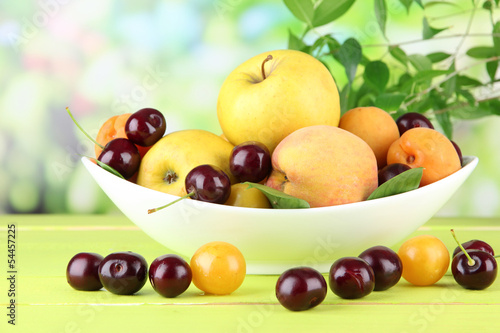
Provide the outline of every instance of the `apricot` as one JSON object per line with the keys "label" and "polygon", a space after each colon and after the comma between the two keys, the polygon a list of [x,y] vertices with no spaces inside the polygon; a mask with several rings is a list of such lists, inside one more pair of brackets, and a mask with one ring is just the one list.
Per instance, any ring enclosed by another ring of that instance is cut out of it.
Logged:
{"label": "apricot", "polygon": [[231,186],[231,193],[225,204],[233,206],[255,208],[272,208],[271,204],[267,198],[259,189],[255,188],[248,188],[248,184],[238,183]]}
{"label": "apricot", "polygon": [[461,168],[460,160],[457,151],[449,139],[444,135],[436,130],[428,128],[414,128],[407,131],[397,140],[390,146],[387,157],[387,164],[398,163],[406,164],[412,168],[422,167],[424,168],[420,186],[424,186],[444,178],[452,174]]}
{"label": "apricot", "polygon": [[386,159],[388,150],[392,143],[399,138],[399,131],[396,123],[392,117],[385,111],[376,107],[357,107],[346,112],[340,119],[339,127],[352,133],[364,140],[370,147],[373,151],[377,160],[377,164],[379,169],[383,168],[387,163]]}
{"label": "apricot", "polygon": [[[125,125],[128,119],[131,115],[131,113],[127,113],[119,115],[113,116],[104,122],[99,131],[96,138],[96,141],[103,146],[104,146],[110,141],[117,138],[127,138],[125,131]],[[142,158],[150,147],[144,147],[136,145],[140,154]],[[101,153],[102,149],[97,145],[95,145],[95,155],[97,159]]]}

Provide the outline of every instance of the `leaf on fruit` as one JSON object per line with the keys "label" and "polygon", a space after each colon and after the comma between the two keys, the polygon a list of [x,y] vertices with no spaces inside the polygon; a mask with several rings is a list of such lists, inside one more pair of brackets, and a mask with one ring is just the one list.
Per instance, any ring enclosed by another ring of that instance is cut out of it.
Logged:
{"label": "leaf on fruit", "polygon": [[247,188],[256,188],[262,192],[268,199],[273,207],[273,208],[284,209],[309,208],[311,207],[308,202],[302,199],[297,198],[270,187],[261,184],[249,182],[245,182],[249,187]]}
{"label": "leaf on fruit", "polygon": [[371,200],[403,193],[406,192],[417,189],[419,187],[423,172],[423,168],[421,167],[419,168],[415,168],[405,171],[398,175],[390,179],[378,187],[366,200]]}
{"label": "leaf on fruit", "polygon": [[93,160],[100,166],[100,167],[109,172],[123,179],[125,179],[120,173],[113,168],[106,164],[96,159]]}

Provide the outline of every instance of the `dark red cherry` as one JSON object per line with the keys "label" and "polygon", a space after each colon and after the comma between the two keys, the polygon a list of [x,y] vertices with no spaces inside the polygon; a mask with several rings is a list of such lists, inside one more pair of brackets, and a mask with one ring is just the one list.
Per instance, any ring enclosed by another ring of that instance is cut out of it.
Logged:
{"label": "dark red cherry", "polygon": [[378,171],[378,183],[379,187],[381,185],[390,179],[398,175],[403,172],[408,170],[412,168],[407,165],[399,163],[395,163],[387,165]]}
{"label": "dark red cherry", "polygon": [[301,311],[310,309],[320,304],[325,299],[327,292],[327,286],[325,278],[317,271],[315,269],[307,267],[296,267],[288,270],[281,274],[277,281],[275,289],[276,296],[281,305],[290,310],[295,311]]}
{"label": "dark red cherry", "polygon": [[166,130],[166,122],[162,113],[155,109],[151,108],[144,108],[133,113],[128,119],[125,125],[125,131],[128,138],[132,142],[140,146],[148,147],[153,145],[161,138],[162,138]]}
{"label": "dark red cherry", "polygon": [[360,258],[356,257],[345,257],[337,260],[331,266],[329,274],[329,279],[330,289],[338,296],[345,299],[354,299],[363,297],[371,293],[374,289],[375,283],[375,279],[373,270],[367,262]]}
{"label": "dark red cherry", "polygon": [[[493,248],[487,243],[483,241],[474,239],[461,244],[465,250],[480,250],[488,253],[492,255],[493,257],[495,254]],[[462,251],[459,246],[457,246],[454,251],[452,256],[455,257],[458,253],[462,252]]]}
{"label": "dark red cherry", "polygon": [[229,178],[223,170],[216,166],[207,164],[194,167],[188,174],[185,179],[185,187],[187,193],[193,193],[190,198],[206,202],[223,204],[229,197],[231,189],[231,183]]}
{"label": "dark red cherry", "polygon": [[459,253],[453,258],[451,266],[452,273],[457,283],[467,289],[480,290],[488,288],[495,281],[497,274],[497,266],[496,259],[489,253],[479,250],[466,250],[472,261],[471,263],[463,251]]}
{"label": "dark red cherry", "polygon": [[118,172],[126,179],[130,178],[138,171],[141,160],[140,155],[136,146],[132,142],[127,139],[121,138],[116,138],[107,143],[98,158],[99,161],[109,166]]}
{"label": "dark red cherry", "polygon": [[385,246],[374,246],[362,252],[359,257],[367,262],[372,267],[374,274],[375,282],[374,291],[381,291],[386,290],[397,284],[401,277],[402,273],[402,262],[396,252]]}
{"label": "dark red cherry", "polygon": [[177,255],[171,254],[167,254],[157,258],[151,263],[149,271],[149,279],[152,286],[155,291],[164,297],[173,298],[183,293],[189,286],[192,280],[192,272],[189,265],[184,259]]}
{"label": "dark red cherry", "polygon": [[71,287],[77,290],[88,291],[94,291],[102,288],[102,284],[99,278],[98,271],[99,265],[104,258],[100,255],[95,253],[81,252],[72,257],[67,266],[66,273],[67,281]]}
{"label": "dark red cherry", "polygon": [[127,252],[118,252],[112,253],[105,257],[101,262],[98,270],[100,280],[104,288],[112,293],[120,295],[131,295],[139,291],[144,285],[147,279],[147,262],[141,255],[129,251]]}
{"label": "dark red cherry", "polygon": [[248,141],[250,142],[245,142],[234,147],[230,156],[230,172],[241,182],[253,182],[257,183],[265,179],[269,174],[272,168],[271,157],[269,150],[264,144],[254,141]]}
{"label": "dark red cherry", "polygon": [[460,160],[460,165],[464,164],[463,163],[463,158],[461,150],[457,143],[452,140],[450,140],[454,147],[457,152],[458,155]]}
{"label": "dark red cherry", "polygon": [[421,114],[413,112],[402,114],[396,121],[400,134],[401,135],[408,130],[413,128],[420,127],[429,128],[434,129],[433,125],[428,119],[428,118]]}

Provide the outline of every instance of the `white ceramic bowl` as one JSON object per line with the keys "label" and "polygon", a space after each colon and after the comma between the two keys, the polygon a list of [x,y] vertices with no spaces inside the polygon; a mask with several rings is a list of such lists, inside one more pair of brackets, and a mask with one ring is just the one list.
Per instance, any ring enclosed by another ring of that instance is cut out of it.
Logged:
{"label": "white ceramic bowl", "polygon": [[248,274],[280,274],[288,268],[305,265],[327,273],[333,261],[343,256],[356,256],[366,248],[376,245],[392,246],[406,237],[428,221],[449,199],[473,171],[479,158],[466,156],[462,169],[444,179],[416,190],[389,197],[338,206],[304,209],[265,209],[245,208],[206,203],[189,199],[183,200],[167,208],[152,214],[147,213],[148,209],[164,205],[178,197],[149,189],[121,179],[104,170],[84,157],[82,162],[98,184],[122,212],[148,235],[169,249],[189,259],[200,246],[211,241],[226,241],[238,247],[246,259]]}

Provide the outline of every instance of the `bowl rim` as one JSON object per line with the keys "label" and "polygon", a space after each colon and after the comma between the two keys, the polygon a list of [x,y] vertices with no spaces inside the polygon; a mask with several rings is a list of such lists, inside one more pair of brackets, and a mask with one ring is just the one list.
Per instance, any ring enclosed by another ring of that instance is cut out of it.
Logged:
{"label": "bowl rim", "polygon": [[[272,209],[256,208],[233,206],[221,204],[214,204],[193,200],[185,200],[187,204],[191,205],[195,208],[202,209],[208,205],[211,207],[217,207],[222,212],[226,211],[230,212],[235,210],[240,211],[244,210],[250,212],[258,214],[267,214],[271,211],[275,214],[281,214],[285,215],[291,212],[295,214],[302,214],[314,212],[353,210],[357,208],[366,208],[372,205],[377,205],[387,201],[404,200],[415,195],[417,191],[419,193],[426,191],[431,191],[436,187],[441,185],[442,183],[461,176],[461,174],[473,171],[479,161],[478,157],[470,155],[471,156],[463,156],[463,161],[461,169],[442,179],[417,189],[394,195],[380,198],[332,206],[305,208],[277,209]],[[137,186],[146,191],[152,191],[157,195],[166,197],[165,204],[166,204],[181,197],[145,187],[116,176],[101,168],[88,157],[85,156],[81,158],[83,164],[88,168],[93,168],[94,171],[107,173],[111,177],[115,177],[114,181],[125,182],[130,186]],[[169,208],[165,208],[162,212],[167,212]]]}

